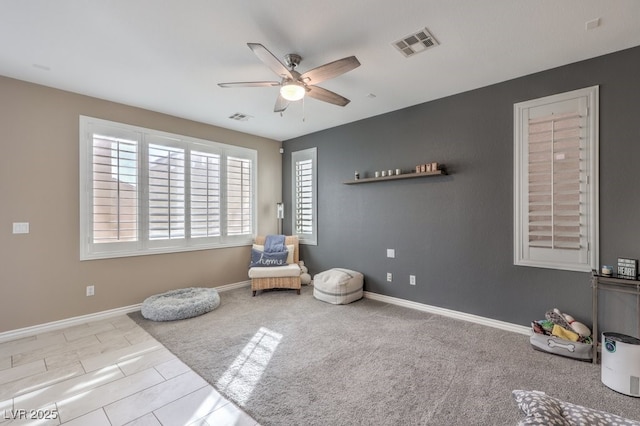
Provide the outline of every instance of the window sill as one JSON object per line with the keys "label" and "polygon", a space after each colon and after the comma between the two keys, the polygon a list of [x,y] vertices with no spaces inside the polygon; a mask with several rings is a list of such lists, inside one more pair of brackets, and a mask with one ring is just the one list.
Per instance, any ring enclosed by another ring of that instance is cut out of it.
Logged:
{"label": "window sill", "polygon": [[87,253],[81,254],[80,261],[107,259],[129,257],[145,256],[152,255],[164,254],[181,253],[195,251],[212,250],[248,246],[252,245],[252,237],[247,240],[224,243],[213,245],[197,245],[182,247],[170,247],[149,249],[142,251],[137,250],[112,252]]}

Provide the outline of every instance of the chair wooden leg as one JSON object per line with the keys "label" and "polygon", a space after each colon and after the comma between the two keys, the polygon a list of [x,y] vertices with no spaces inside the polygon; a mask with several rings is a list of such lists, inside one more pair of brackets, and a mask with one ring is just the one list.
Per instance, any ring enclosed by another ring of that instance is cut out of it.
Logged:
{"label": "chair wooden leg", "polygon": [[297,294],[300,295],[301,293],[300,294],[300,289],[297,289]]}
{"label": "chair wooden leg", "polygon": [[258,291],[254,290],[253,293],[253,297],[257,296],[256,295],[256,292]]}

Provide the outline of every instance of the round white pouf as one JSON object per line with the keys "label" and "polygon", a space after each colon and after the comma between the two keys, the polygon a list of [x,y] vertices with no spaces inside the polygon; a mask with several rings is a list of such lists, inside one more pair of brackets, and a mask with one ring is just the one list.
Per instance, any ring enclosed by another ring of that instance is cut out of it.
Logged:
{"label": "round white pouf", "polygon": [[215,309],[220,303],[220,298],[217,290],[210,288],[186,288],[171,291],[148,297],[142,304],[141,313],[144,318],[155,321],[170,321],[189,318],[201,315]]}

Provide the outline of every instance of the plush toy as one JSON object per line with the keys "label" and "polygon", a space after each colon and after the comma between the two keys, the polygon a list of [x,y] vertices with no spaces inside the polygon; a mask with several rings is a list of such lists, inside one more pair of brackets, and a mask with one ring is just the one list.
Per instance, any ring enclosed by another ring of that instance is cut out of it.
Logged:
{"label": "plush toy", "polygon": [[309,273],[308,272],[308,268],[304,265],[304,261],[300,260],[298,263],[300,267],[301,271],[301,277],[300,275],[302,285],[307,285],[311,283],[311,277]]}
{"label": "plush toy", "polygon": [[579,335],[584,338],[591,336],[591,330],[587,326],[580,322],[576,321],[571,315],[567,314],[563,314],[558,308],[554,308],[553,310],[546,313],[546,318],[559,326],[564,328],[568,330],[572,330]]}
{"label": "plush toy", "polygon": [[563,314],[563,315],[565,319],[569,324],[571,328],[572,329],[581,336],[584,337],[589,337],[591,334],[591,330],[584,324],[575,320],[573,317],[567,314]]}

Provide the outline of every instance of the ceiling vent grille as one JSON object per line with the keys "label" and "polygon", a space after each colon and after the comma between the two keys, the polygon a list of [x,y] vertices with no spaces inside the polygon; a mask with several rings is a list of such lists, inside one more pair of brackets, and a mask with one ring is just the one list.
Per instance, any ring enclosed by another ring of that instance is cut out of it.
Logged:
{"label": "ceiling vent grille", "polygon": [[228,117],[228,118],[233,120],[240,121],[247,121],[252,117],[246,114],[240,113],[235,113]]}
{"label": "ceiling vent grille", "polygon": [[422,52],[439,44],[436,39],[432,36],[426,28],[414,33],[406,36],[391,44],[406,57],[410,57],[418,53]]}

